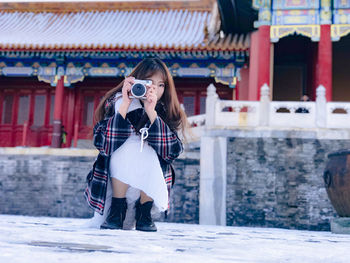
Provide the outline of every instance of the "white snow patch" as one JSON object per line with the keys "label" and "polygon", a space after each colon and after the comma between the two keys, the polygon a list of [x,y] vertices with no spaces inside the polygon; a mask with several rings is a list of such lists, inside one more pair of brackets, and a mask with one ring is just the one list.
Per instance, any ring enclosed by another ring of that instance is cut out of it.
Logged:
{"label": "white snow patch", "polygon": [[132,230],[103,230],[87,228],[86,223],[88,219],[59,218],[0,215],[0,262],[8,263],[27,262],[43,263],[50,262],[101,262],[105,263],[112,262],[201,262],[277,262],[316,262],[349,262],[350,252],[350,235],[337,235],[327,232],[302,231],[268,228],[231,227],[165,223],[157,223],[158,232],[148,233]]}

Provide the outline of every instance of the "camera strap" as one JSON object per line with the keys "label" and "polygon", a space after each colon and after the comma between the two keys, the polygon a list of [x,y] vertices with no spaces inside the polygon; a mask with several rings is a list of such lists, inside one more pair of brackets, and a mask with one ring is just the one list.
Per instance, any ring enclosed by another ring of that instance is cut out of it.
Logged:
{"label": "camera strap", "polygon": [[145,128],[141,128],[139,131],[141,134],[141,145],[140,152],[144,151],[143,150],[144,141],[148,136],[148,128],[144,127]]}

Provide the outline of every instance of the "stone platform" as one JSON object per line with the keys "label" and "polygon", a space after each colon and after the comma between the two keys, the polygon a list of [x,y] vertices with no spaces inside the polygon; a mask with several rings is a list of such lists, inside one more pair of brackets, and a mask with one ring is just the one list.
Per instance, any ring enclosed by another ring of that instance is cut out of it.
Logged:
{"label": "stone platform", "polygon": [[350,217],[336,217],[338,218],[333,218],[331,221],[331,229],[332,233],[339,234],[350,234]]}
{"label": "stone platform", "polygon": [[119,230],[105,230],[86,228],[87,219],[35,217],[0,215],[0,262],[8,263],[27,262],[43,263],[50,262],[104,262],[135,262],[139,263],[156,262],[255,262],[277,262],[318,262],[349,262],[350,252],[350,235],[338,235],[326,232],[303,231],[267,228],[230,227],[166,223],[157,223],[158,233],[146,233],[133,230],[129,231]]}

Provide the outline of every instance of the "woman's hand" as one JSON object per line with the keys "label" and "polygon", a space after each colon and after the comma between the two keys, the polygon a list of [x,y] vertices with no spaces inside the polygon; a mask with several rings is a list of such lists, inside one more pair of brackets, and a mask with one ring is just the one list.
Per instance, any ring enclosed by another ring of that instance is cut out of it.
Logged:
{"label": "woman's hand", "polygon": [[133,100],[129,98],[129,94],[132,86],[134,83],[134,77],[129,77],[125,78],[122,89],[122,103],[119,109],[119,112],[122,116],[125,119],[128,109],[132,101]]}
{"label": "woman's hand", "polygon": [[122,89],[122,95],[123,103],[130,105],[132,99],[129,98],[130,91],[132,86],[134,83],[135,78],[133,77],[128,77],[126,78],[125,78]]}
{"label": "woman's hand", "polygon": [[157,103],[157,98],[156,89],[154,85],[150,85],[152,86],[149,86],[146,95],[146,99],[144,102],[144,108],[151,122],[151,124],[153,123],[157,116],[157,114],[155,110],[155,107]]}

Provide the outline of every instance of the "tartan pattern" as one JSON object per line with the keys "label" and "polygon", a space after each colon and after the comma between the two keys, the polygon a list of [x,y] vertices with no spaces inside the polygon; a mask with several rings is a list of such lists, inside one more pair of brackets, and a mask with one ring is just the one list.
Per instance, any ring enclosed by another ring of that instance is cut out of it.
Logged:
{"label": "tartan pattern", "polygon": [[110,158],[99,154],[94,164],[92,169],[89,173],[87,177],[87,186],[85,190],[84,195],[87,201],[89,206],[97,212],[103,214],[106,193],[107,189],[108,171]]}
{"label": "tartan pattern", "polygon": [[176,159],[183,150],[183,147],[181,141],[175,132],[174,133],[158,115],[153,124],[149,127],[148,132],[147,142],[165,162],[169,164],[175,159]]}
{"label": "tartan pattern", "polygon": [[118,113],[112,117],[108,119],[103,120],[99,126],[94,129],[94,140],[93,140],[95,147],[99,150],[102,155],[109,156],[122,145],[133,132],[133,127],[129,121],[125,119]]}
{"label": "tartan pattern", "polygon": [[[105,106],[106,118],[95,125],[93,142],[95,147],[99,150],[99,153],[93,167],[87,176],[87,186],[84,194],[89,206],[97,212],[103,215],[109,174],[109,165],[111,154],[123,144],[134,131],[133,127],[128,119],[124,119],[119,113],[114,114],[114,100],[107,100]],[[175,132],[171,131],[167,124],[158,116],[153,124],[149,127],[147,140],[149,145],[156,151],[163,173],[166,183],[170,194],[170,189],[174,182],[173,174],[171,166],[171,162],[180,155],[183,150],[182,143]],[[149,126],[149,121],[145,126]]]}

